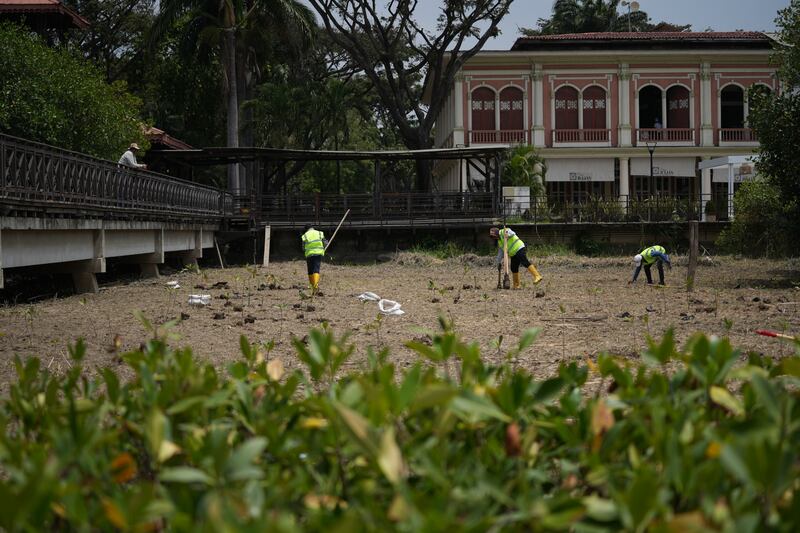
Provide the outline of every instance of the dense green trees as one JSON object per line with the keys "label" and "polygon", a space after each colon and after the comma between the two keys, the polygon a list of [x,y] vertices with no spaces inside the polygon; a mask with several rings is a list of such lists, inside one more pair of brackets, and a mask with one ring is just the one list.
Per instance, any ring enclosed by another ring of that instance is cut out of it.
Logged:
{"label": "dense green trees", "polygon": [[780,12],[776,22],[780,31],[774,59],[780,66],[779,75],[785,89],[776,95],[755,91],[750,95],[752,104],[748,120],[758,136],[760,145],[756,166],[759,174],[764,178],[765,183],[742,186],[735,196],[736,220],[719,242],[732,251],[754,255],[772,255],[797,254],[792,238],[800,231],[800,180],[798,174],[800,165],[800,101],[800,0],[792,0],[789,6]]}
{"label": "dense green trees", "polygon": [[2,24],[0,30],[0,131],[29,139],[47,143],[109,159],[116,160],[128,144],[133,141],[143,142],[140,114],[141,101],[128,93],[124,82],[107,83],[99,70],[66,49],[51,49],[38,37],[17,26]]}
{"label": "dense green trees", "polygon": [[646,12],[640,11],[626,12],[620,0],[556,0],[554,3],[552,17],[538,20],[538,28],[533,29],[523,28],[522,33],[528,35],[595,32],[662,31],[685,31],[691,27],[687,25],[678,25],[664,22],[656,23],[651,22]]}

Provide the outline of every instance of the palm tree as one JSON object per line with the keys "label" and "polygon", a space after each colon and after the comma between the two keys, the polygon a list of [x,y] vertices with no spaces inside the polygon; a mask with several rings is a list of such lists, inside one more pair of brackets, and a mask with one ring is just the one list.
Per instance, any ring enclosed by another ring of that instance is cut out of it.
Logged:
{"label": "palm tree", "polygon": [[[191,30],[187,36],[197,47],[208,46],[219,56],[225,79],[227,147],[236,147],[240,145],[240,131],[239,108],[257,78],[259,63],[259,52],[274,34],[292,35],[310,38],[315,23],[313,13],[298,0],[161,0],[158,14],[151,30],[149,39],[151,46],[160,41],[177,21],[185,17],[189,19],[188,26]],[[235,194],[241,194],[243,188],[238,165],[232,163],[228,170],[228,188]]]}
{"label": "palm tree", "polygon": [[629,32],[629,15],[631,21],[630,30],[635,31],[686,31],[691,25],[677,25],[663,22],[654,25],[650,23],[647,13],[643,11],[639,11],[629,14],[619,12],[621,0],[555,0],[551,19],[538,19],[539,29],[523,29],[522,33],[528,35],[603,32],[613,31],[618,32]]}

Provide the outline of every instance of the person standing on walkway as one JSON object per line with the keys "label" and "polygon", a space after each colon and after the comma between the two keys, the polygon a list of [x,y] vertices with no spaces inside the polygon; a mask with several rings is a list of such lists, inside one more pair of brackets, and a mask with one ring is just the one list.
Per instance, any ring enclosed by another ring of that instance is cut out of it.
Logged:
{"label": "person standing on walkway", "polygon": [[490,238],[496,240],[498,244],[498,253],[496,259],[496,264],[500,265],[503,259],[505,242],[506,238],[508,241],[507,248],[509,257],[514,289],[521,288],[519,269],[520,265],[525,266],[533,278],[533,284],[541,283],[542,277],[534,265],[527,259],[527,250],[523,241],[509,228],[502,229],[495,227],[491,227],[489,234]]}
{"label": "person standing on walkway", "polygon": [[313,225],[307,225],[301,238],[303,250],[307,265],[307,270],[309,281],[313,294],[317,294],[319,285],[321,264],[327,243],[323,232],[314,229]]}
{"label": "person standing on walkway", "polygon": [[131,143],[127,151],[125,151],[118,161],[118,165],[144,170],[147,170],[147,165],[138,163],[136,159],[136,154],[140,149],[137,143]]}
{"label": "person standing on walkway", "polygon": [[634,257],[635,270],[632,279],[627,283],[631,284],[636,281],[643,265],[648,284],[653,284],[651,273],[651,268],[653,264],[657,265],[659,276],[659,281],[660,285],[665,285],[663,265],[665,262],[670,270],[672,268],[669,256],[666,253],[665,248],[659,245],[655,245],[645,249]]}

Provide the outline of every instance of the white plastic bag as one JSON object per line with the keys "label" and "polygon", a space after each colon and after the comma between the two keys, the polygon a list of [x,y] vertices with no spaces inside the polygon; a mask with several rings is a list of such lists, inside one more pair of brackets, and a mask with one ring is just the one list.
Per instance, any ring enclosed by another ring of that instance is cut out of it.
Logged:
{"label": "white plastic bag", "polygon": [[201,295],[195,294],[189,296],[188,303],[189,305],[200,306],[204,306],[210,304],[211,300],[211,295],[205,294]]}
{"label": "white plastic bag", "polygon": [[382,299],[376,294],[371,292],[364,292],[358,296],[358,299],[363,302],[368,301],[378,301]]}
{"label": "white plastic bag", "polygon": [[178,281],[168,281],[166,284],[168,288],[175,289],[181,288]]}
{"label": "white plastic bag", "polygon": [[381,299],[378,303],[379,310],[383,313],[389,315],[395,315],[397,316],[405,314],[405,312],[401,310],[401,304],[395,301],[385,299]]}

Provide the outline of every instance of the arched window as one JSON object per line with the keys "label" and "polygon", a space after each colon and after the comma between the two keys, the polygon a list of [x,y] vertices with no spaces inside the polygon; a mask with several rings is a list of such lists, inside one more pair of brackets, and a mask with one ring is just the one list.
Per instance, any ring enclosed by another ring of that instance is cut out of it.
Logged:
{"label": "arched window", "polygon": [[606,92],[602,87],[596,86],[590,86],[583,90],[583,129],[606,129]]}
{"label": "arched window", "polygon": [[690,94],[688,89],[682,86],[676,86],[668,88],[666,95],[667,99],[667,121],[665,127],[674,128],[686,129],[690,128]]}
{"label": "arched window", "polygon": [[515,130],[520,131],[524,129],[523,100],[523,94],[522,90],[516,87],[507,87],[500,92],[500,130]]}
{"label": "arched window", "polygon": [[742,88],[736,85],[728,85],[721,90],[721,112],[720,127],[724,129],[739,129],[744,127],[744,92]]}
{"label": "arched window", "polygon": [[476,88],[472,93],[472,129],[481,131],[492,130],[496,130],[495,109],[495,93],[492,89],[485,87]]}
{"label": "arched window", "polygon": [[652,128],[663,127],[664,119],[662,116],[662,90],[658,87],[649,85],[639,90],[639,128],[645,129]]}
{"label": "arched window", "polygon": [[578,92],[574,87],[564,86],[555,91],[555,126],[556,130],[579,129],[578,101]]}

